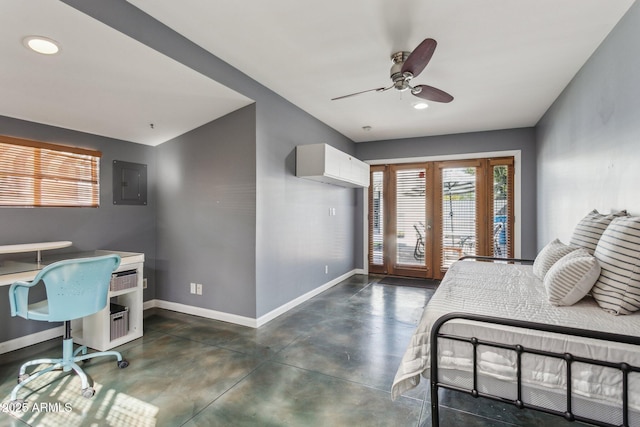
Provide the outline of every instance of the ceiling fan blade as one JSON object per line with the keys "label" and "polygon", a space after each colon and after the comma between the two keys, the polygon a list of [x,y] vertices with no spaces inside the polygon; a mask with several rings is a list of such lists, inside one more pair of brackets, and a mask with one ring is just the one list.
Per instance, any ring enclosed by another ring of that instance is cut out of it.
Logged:
{"label": "ceiling fan blade", "polygon": [[449,94],[441,90],[431,86],[425,85],[417,85],[412,90],[413,95],[424,99],[436,102],[447,103],[451,102],[454,98]]}
{"label": "ceiling fan blade", "polygon": [[389,89],[394,86],[392,86],[385,88],[386,87],[371,89],[362,91],[342,96],[330,99],[333,101],[334,100],[338,100],[358,95],[365,93],[374,91],[377,92],[381,92],[385,91]]}
{"label": "ceiling fan blade", "polygon": [[401,70],[402,73],[409,72],[416,78],[424,69],[429,62],[435,51],[437,43],[434,39],[428,38],[424,40],[413,50],[404,63]]}

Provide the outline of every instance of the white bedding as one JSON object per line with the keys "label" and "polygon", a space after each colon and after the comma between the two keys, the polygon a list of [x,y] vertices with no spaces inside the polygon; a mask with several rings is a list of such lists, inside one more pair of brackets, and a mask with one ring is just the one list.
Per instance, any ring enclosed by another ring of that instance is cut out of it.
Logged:
{"label": "white bedding", "polygon": [[[396,398],[419,383],[421,375],[429,377],[429,337],[431,326],[442,315],[453,312],[463,312],[628,335],[637,335],[640,331],[640,314],[615,316],[603,311],[589,296],[571,307],[554,307],[548,303],[543,283],[532,274],[532,266],[465,261],[460,261],[452,265],[426,308],[398,369],[392,388],[392,398]],[[441,332],[485,339],[508,344],[520,344],[526,347],[548,350],[615,362],[626,362],[634,366],[640,366],[640,348],[632,345],[606,342],[462,320],[453,320],[442,327]],[[610,406],[621,407],[621,375],[619,370],[573,363],[572,385],[575,394],[600,401]],[[523,355],[523,384],[532,388],[561,391],[566,387],[564,361],[541,356]],[[516,352],[480,346],[478,358],[479,375],[508,382],[515,382]],[[459,371],[463,376],[472,371],[472,353],[470,344],[440,339],[439,344],[439,368],[448,374]],[[629,409],[640,410],[640,374],[630,374]]]}

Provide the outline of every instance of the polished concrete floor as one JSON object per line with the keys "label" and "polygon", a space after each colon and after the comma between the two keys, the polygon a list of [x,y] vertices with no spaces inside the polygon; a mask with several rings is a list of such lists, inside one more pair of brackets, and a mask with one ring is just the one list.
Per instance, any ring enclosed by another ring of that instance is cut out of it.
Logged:
{"label": "polished concrete floor", "polygon": [[[144,337],[118,348],[131,363],[127,369],[118,369],[114,360],[95,360],[83,366],[94,383],[96,394],[92,399],[81,398],[79,378],[58,372],[48,374],[20,394],[28,403],[27,410],[17,418],[4,411],[21,362],[39,357],[56,356],[60,351],[60,340],[54,340],[0,356],[0,392],[3,398],[0,426],[281,426],[431,426],[428,386],[425,382],[394,402],[389,392],[395,372],[423,309],[433,292],[433,288],[379,284],[380,276],[354,276],[257,329],[156,309],[146,312]],[[444,391],[441,398],[441,426],[554,426],[568,424],[556,418]]]}

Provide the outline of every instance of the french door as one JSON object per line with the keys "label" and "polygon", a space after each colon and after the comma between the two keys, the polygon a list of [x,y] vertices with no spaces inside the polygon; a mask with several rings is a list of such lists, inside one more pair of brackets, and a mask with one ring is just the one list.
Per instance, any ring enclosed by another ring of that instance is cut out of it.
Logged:
{"label": "french door", "polygon": [[451,264],[463,255],[487,255],[499,257],[512,257],[513,213],[513,158],[454,161],[372,166],[369,193],[369,271],[373,273],[426,278],[441,278]]}
{"label": "french door", "polygon": [[431,226],[433,209],[432,204],[432,166],[428,164],[401,164],[403,165],[371,166],[371,181],[369,199],[369,272],[414,277],[429,277],[432,257],[429,252],[432,246],[431,239],[432,234],[427,232]]}

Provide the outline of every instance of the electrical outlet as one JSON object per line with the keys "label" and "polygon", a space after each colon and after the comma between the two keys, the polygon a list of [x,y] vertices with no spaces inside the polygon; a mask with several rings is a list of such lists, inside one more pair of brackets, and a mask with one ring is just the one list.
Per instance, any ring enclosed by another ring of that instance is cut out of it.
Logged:
{"label": "electrical outlet", "polygon": [[328,274],[328,265],[325,265],[325,274]]}
{"label": "electrical outlet", "polygon": [[196,292],[196,283],[192,283],[194,282],[190,283],[190,292],[191,294],[195,294]]}
{"label": "electrical outlet", "polygon": [[143,278],[143,289],[147,289],[147,278]]}
{"label": "electrical outlet", "polygon": [[197,295],[201,295],[203,294],[202,285],[203,284],[196,284],[196,293]]}

